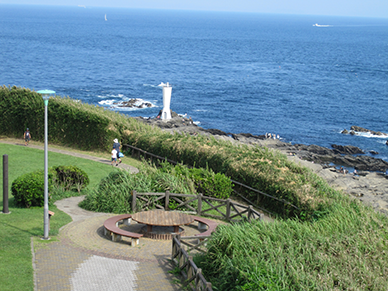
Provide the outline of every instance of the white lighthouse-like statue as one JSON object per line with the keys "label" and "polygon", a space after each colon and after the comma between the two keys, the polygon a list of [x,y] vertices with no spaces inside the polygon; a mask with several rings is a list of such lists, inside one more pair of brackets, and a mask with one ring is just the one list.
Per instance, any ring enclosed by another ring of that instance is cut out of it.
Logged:
{"label": "white lighthouse-like statue", "polygon": [[171,112],[170,108],[171,98],[172,88],[167,81],[167,84],[162,83],[163,93],[163,108],[161,116],[162,121],[163,120],[169,120],[173,117],[171,117]]}

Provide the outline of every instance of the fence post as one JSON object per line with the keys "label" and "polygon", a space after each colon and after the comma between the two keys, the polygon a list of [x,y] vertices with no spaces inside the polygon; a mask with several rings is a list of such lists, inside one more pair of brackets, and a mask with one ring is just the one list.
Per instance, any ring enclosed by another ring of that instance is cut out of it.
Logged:
{"label": "fence post", "polygon": [[1,211],[5,214],[11,213],[9,212],[8,203],[8,190],[9,186],[8,181],[8,156],[9,155],[5,154],[3,156],[3,211]]}
{"label": "fence post", "polygon": [[176,238],[176,234],[173,234],[172,237],[173,238],[172,241],[172,255],[171,260],[174,261],[174,258],[177,252],[178,245],[177,247],[176,242],[174,238]]}
{"label": "fence post", "polygon": [[187,280],[191,279],[193,276],[193,270],[191,264],[192,261],[193,263],[193,257],[191,256],[189,256],[188,261],[186,272],[187,276]]}
{"label": "fence post", "polygon": [[132,192],[132,212],[135,213],[136,213],[136,192],[134,189]]}
{"label": "fence post", "polygon": [[251,222],[252,210],[252,205],[249,205],[248,208],[248,212],[247,217],[248,215],[248,221]]}
{"label": "fence post", "polygon": [[169,191],[166,191],[165,194],[165,211],[168,211],[169,207],[169,199],[170,195]]}
{"label": "fence post", "polygon": [[201,289],[201,287],[199,283],[200,281],[200,274],[202,274],[202,270],[203,269],[199,268],[197,270],[195,282],[195,289],[196,291],[200,291]]}
{"label": "fence post", "polygon": [[185,261],[185,258],[183,253],[184,247],[184,245],[181,245],[181,248],[179,252],[179,258],[178,265],[181,270],[181,274],[183,270],[180,268],[184,265]]}
{"label": "fence post", "polygon": [[201,216],[202,208],[202,195],[203,197],[202,193],[200,193],[196,196],[198,196],[198,206],[197,213],[200,217]]}
{"label": "fence post", "polygon": [[226,220],[228,221],[230,220],[231,208],[231,200],[228,198],[226,202]]}

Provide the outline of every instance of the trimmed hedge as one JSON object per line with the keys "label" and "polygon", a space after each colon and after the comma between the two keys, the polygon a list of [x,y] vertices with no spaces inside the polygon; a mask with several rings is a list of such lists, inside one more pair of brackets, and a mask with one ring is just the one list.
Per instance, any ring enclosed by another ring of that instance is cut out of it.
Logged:
{"label": "trimmed hedge", "polygon": [[[15,179],[12,183],[11,191],[16,205],[21,207],[44,206],[44,170],[40,170],[25,174]],[[49,194],[53,189],[54,184],[66,190],[75,190],[79,192],[89,184],[89,178],[86,172],[75,166],[55,166],[48,169]],[[49,195],[49,200],[52,195]]]}
{"label": "trimmed hedge", "polygon": [[[109,150],[113,143],[113,139],[125,136],[129,133],[128,129],[133,121],[120,114],[98,107],[92,106],[67,97],[63,98],[57,96],[50,98],[48,106],[48,118],[49,142],[63,144],[69,146],[74,146],[80,149],[89,150]],[[44,141],[44,103],[41,95],[35,92],[25,88],[1,86],[0,89],[0,113],[2,117],[0,120],[0,134],[19,138],[23,136],[24,131],[29,128],[34,140]]]}
{"label": "trimmed hedge", "polygon": [[[44,170],[36,171],[22,175],[13,181],[11,189],[14,200],[16,205],[22,207],[27,207],[38,206],[40,207],[44,205]],[[52,188],[52,172],[49,172],[48,178],[49,186],[49,192]]]}

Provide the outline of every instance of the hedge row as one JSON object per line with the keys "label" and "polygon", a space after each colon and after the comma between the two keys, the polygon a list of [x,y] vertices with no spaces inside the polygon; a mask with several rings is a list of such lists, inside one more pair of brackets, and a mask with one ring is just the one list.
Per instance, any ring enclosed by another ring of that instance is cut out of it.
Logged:
{"label": "hedge row", "polygon": [[[70,98],[69,97],[63,98],[57,96],[50,98],[48,106],[48,120],[49,142],[62,144],[75,147],[86,150],[108,150],[112,144],[114,139],[129,133],[127,129],[131,127],[133,120],[129,119],[124,116],[96,106],[92,106]],[[0,89],[0,113],[2,117],[0,120],[0,134],[19,138],[23,136],[24,131],[29,128],[33,139],[43,141],[44,137],[44,103],[41,95],[35,92],[25,88],[1,86]]]}

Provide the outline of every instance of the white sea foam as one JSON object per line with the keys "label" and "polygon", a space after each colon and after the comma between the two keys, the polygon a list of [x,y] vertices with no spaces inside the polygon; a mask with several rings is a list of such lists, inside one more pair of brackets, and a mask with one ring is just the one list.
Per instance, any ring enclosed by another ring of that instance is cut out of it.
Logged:
{"label": "white sea foam", "polygon": [[147,84],[143,84],[144,87],[149,87],[158,88],[159,85]]}
{"label": "white sea foam", "polygon": [[330,27],[333,25],[321,25],[317,23],[315,24],[313,24],[313,26],[318,27]]}
{"label": "white sea foam", "polygon": [[[159,107],[149,101],[144,100],[140,98],[136,98],[136,102],[132,103],[134,107],[125,107],[121,106],[123,101],[124,102],[130,99],[128,98],[122,98],[127,100],[125,100],[109,99],[100,101],[97,103],[105,107],[108,107],[108,109],[113,110],[128,111],[132,111],[144,109],[152,107]],[[148,106],[150,103],[150,107]]]}
{"label": "white sea foam", "polygon": [[377,135],[373,134],[370,132],[356,132],[355,131],[356,135],[368,138],[373,138],[386,139],[384,140],[388,139],[388,136],[386,135]]}
{"label": "white sea foam", "polygon": [[117,101],[114,99],[110,99],[112,100],[103,100],[98,102],[98,104],[105,106],[109,106],[113,105],[114,101],[115,102]]}

